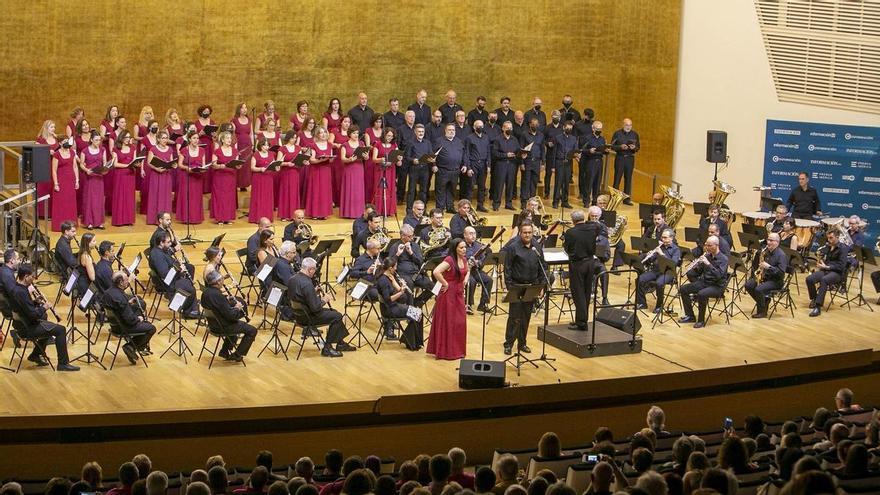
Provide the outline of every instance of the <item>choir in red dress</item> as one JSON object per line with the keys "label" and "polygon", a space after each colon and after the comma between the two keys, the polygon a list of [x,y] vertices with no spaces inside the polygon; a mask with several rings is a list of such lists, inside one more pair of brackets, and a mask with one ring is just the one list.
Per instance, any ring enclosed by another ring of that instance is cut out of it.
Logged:
{"label": "choir in red dress", "polygon": [[[274,161],[276,154],[269,152],[270,145],[266,138],[262,136],[257,141],[256,150],[251,160],[252,182],[251,197],[248,220],[252,223],[256,223],[263,217],[270,219],[274,219],[274,183],[276,176],[276,172],[267,169],[268,165]],[[270,119],[267,123],[273,123]]]}
{"label": "choir in red dress", "polygon": [[182,183],[179,183],[176,202],[176,220],[182,223],[197,224],[203,222],[202,193],[207,169],[206,164],[205,149],[199,146],[200,139],[198,134],[191,134],[187,136],[188,146],[180,149],[178,161],[178,168],[181,172]]}
{"label": "choir in red dress", "polygon": [[102,136],[96,131],[90,134],[90,144],[79,155],[79,164],[84,180],[82,184],[83,191],[82,195],[83,203],[81,210],[84,224],[90,229],[94,227],[103,228],[105,203],[104,194],[104,176],[106,172],[106,157],[105,150],[102,145]]}
{"label": "choir in red dress", "polygon": [[[251,153],[248,153],[248,158],[246,162],[233,144],[233,135],[229,132],[221,132],[218,136],[218,146],[214,152],[212,165],[213,169],[211,204],[211,217],[220,224],[232,223],[236,218],[237,200],[236,186],[238,182],[239,170],[246,167],[250,172],[250,163]],[[237,159],[242,162],[237,169],[227,165]],[[248,173],[248,182],[250,182],[250,173]]]}
{"label": "choir in red dress", "polygon": [[284,220],[292,219],[295,211],[301,207],[301,197],[300,193],[301,185],[300,174],[301,168],[295,164],[295,158],[306,150],[311,150],[311,148],[304,148],[296,144],[297,134],[295,130],[289,130],[284,137],[284,144],[278,151],[277,160],[282,161],[279,176],[279,199],[277,207],[279,217]]}
{"label": "choir in red dress", "polygon": [[370,202],[375,205],[377,214],[384,216],[395,216],[397,195],[396,188],[396,172],[403,162],[403,157],[401,153],[394,161],[390,160],[389,155],[399,148],[395,142],[396,133],[392,128],[383,130],[382,139],[372,148],[372,161],[376,168],[373,187],[374,194]]}
{"label": "choir in red dress", "polygon": [[[234,144],[241,160],[248,165],[253,152],[254,137],[253,132],[253,123],[248,115],[248,108],[247,104],[242,102],[237,106],[235,114],[232,121],[234,128]],[[240,166],[237,172],[237,186],[243,189],[249,187],[251,183],[251,172],[249,166]]]}
{"label": "choir in red dress", "polygon": [[169,136],[167,131],[161,130],[157,132],[158,143],[147,152],[146,166],[148,170],[146,181],[147,202],[146,207],[146,224],[156,224],[158,213],[172,210],[172,171],[178,166],[175,162],[170,168],[158,167],[151,162],[156,158],[164,162],[174,162],[174,150],[169,144]]}
{"label": "choir in red dress", "polygon": [[313,152],[309,166],[310,172],[306,180],[308,193],[305,198],[305,212],[308,217],[321,219],[331,216],[333,208],[331,186],[332,188],[332,179],[330,162],[335,156],[334,150],[328,139],[328,132],[322,126],[315,131],[315,141],[312,148]]}
{"label": "choir in red dress", "polygon": [[114,185],[113,186],[114,194],[111,200],[111,207],[112,225],[117,226],[131,225],[135,223],[135,176],[143,173],[143,164],[131,166],[136,154],[131,134],[126,130],[121,130],[114,141],[113,157],[115,170],[113,176]]}
{"label": "choir in red dress", "polygon": [[363,212],[363,206],[366,202],[365,198],[364,175],[364,155],[355,152],[362,144],[359,140],[359,131],[356,125],[352,125],[348,131],[348,140],[342,144],[340,149],[342,162],[344,167],[342,179],[342,183],[339,212],[339,216],[343,218],[358,218]]}
{"label": "choir in red dress", "polygon": [[[60,146],[59,140],[55,134],[56,126],[54,121],[50,120],[46,120],[42,126],[39,134],[35,142],[38,144],[48,145],[51,157]],[[37,193],[38,197],[42,197],[46,195],[51,195],[53,185],[51,181],[46,181],[37,184]],[[41,218],[47,218],[47,212],[51,212],[51,196],[44,205],[40,205],[38,212]]]}
{"label": "choir in red dress", "polygon": [[51,199],[52,203],[51,216],[53,231],[60,232],[62,223],[66,221],[72,221],[75,225],[77,221],[77,197],[76,192],[79,188],[79,172],[76,165],[76,156],[69,140],[65,140],[53,156],[52,165],[52,181],[53,187]]}

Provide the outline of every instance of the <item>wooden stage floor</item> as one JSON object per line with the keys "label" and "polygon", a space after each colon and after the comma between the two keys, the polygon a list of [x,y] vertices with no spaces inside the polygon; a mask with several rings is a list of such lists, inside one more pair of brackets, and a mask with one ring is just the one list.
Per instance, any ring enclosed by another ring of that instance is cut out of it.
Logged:
{"label": "wooden stage floor", "polygon": [[[337,359],[322,358],[314,346],[307,348],[298,362],[268,353],[256,358],[271,332],[262,330],[246,361],[248,366],[218,361],[210,371],[204,357],[201,363],[190,357],[188,365],[172,354],[159,358],[169,339],[165,334],[154,337],[148,368],[130,365],[121,353],[112,372],[79,362],[83,369],[77,373],[53,373],[47,368],[37,369],[26,363],[20,374],[0,373],[0,419],[55,416],[230,409],[270,406],[315,406],[377,400],[382,397],[458,391],[458,362],[439,361],[423,352],[409,352],[396,342],[385,342],[377,355],[366,347]],[[668,322],[652,330],[650,321],[642,317],[644,352],[634,355],[579,359],[549,346],[547,351],[557,368],[555,372],[545,365],[524,367],[520,377],[508,366],[507,378],[512,386],[528,386],[675,373],[769,362],[877,347],[880,337],[880,313],[854,307],[850,310],[834,308],[818,318],[808,318],[806,289],[801,275],[795,318],[784,312],[770,320],[750,321],[740,315],[727,325],[717,319],[701,331]],[[186,250],[190,259],[198,265],[211,238],[225,231],[224,245],[229,253],[242,246],[255,227],[242,219],[227,227],[206,223],[196,227],[196,236],[206,241]],[[135,250],[143,250],[153,229],[139,217],[137,226],[95,231],[99,240],[127,241],[125,260],[130,262]],[[506,317],[502,315],[490,319],[485,333],[485,359],[503,360],[502,345]],[[351,220],[331,219],[310,224],[321,238],[340,237],[350,231]],[[481,350],[481,315],[468,317],[468,358],[479,359]],[[627,278],[611,277],[610,302],[619,303],[626,299]],[[540,355],[541,344],[534,335],[543,315],[537,314],[529,329],[529,342],[534,358]],[[638,233],[637,208],[622,206],[620,212],[632,218],[626,240]],[[510,225],[510,211],[489,214],[490,224]],[[59,286],[57,282],[41,288],[52,300]],[[186,338],[197,355],[202,335]],[[83,353],[86,345],[79,343],[70,348],[71,357]],[[8,344],[0,356],[3,365],[8,363],[12,350]],[[372,339],[378,326],[373,319],[364,331]],[[686,216],[678,230],[696,223],[694,216]],[[341,256],[335,257],[330,275],[339,273]],[[157,327],[167,322],[168,311],[161,311]],[[750,298],[740,303],[747,313],[752,309]],[[230,256],[227,262],[236,274],[238,263]],[[873,301],[877,298],[866,283],[866,297]],[[185,236],[185,226],[174,225],[176,233]],[[396,223],[390,218],[389,229],[396,232]],[[284,226],[278,222],[275,228],[279,235]],[[103,348],[105,335],[103,331],[98,355]],[[340,310],[342,303],[339,299],[333,306]],[[340,253],[348,253],[347,242]],[[54,362],[54,348],[48,351]],[[63,316],[67,307],[58,308]]]}

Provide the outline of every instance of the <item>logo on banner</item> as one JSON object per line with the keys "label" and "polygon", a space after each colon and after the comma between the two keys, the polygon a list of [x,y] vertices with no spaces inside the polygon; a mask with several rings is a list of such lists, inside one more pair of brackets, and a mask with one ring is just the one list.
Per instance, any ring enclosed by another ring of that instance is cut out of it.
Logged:
{"label": "logo on banner", "polygon": [[829,206],[842,208],[846,208],[850,209],[853,208],[853,203],[846,203],[828,202],[827,205]]}
{"label": "logo on banner", "polygon": [[783,162],[792,163],[796,163],[800,164],[802,160],[798,158],[791,158],[781,157],[777,155],[772,156],[772,160],[774,163]]}
{"label": "logo on banner", "polygon": [[858,191],[859,195],[876,196],[880,196],[880,191],[870,191],[860,190]]}
{"label": "logo on banner", "polygon": [[833,174],[825,172],[813,172],[811,175],[811,179],[826,180],[833,180]]}
{"label": "logo on banner", "polygon": [[814,131],[809,133],[810,138],[811,137],[817,137],[832,138],[836,138],[836,133],[832,132],[816,132]]}
{"label": "logo on banner", "polygon": [[864,155],[875,155],[876,153],[874,150],[866,148],[847,148],[844,150],[848,153]]}
{"label": "logo on banner", "polygon": [[864,182],[879,183],[880,183],[880,177],[866,176],[864,176],[863,179]]}
{"label": "logo on banner", "polygon": [[849,195],[850,191],[849,189],[841,188],[831,188],[827,187],[822,189],[822,191],[826,193],[837,194],[845,194]]}
{"label": "logo on banner", "polygon": [[873,136],[865,135],[857,135],[848,132],[844,134],[844,138],[847,140],[866,140],[873,141],[874,137]]}
{"label": "logo on banner", "polygon": [[816,151],[837,152],[837,147],[819,146],[813,144],[809,144],[811,145],[808,145],[808,150],[811,151]]}
{"label": "logo on banner", "polygon": [[835,160],[819,160],[811,159],[809,163],[812,164],[816,165],[837,166],[842,166],[842,163],[839,162]]}
{"label": "logo on banner", "polygon": [[842,180],[849,181],[855,181],[855,175],[842,175],[841,178]]}
{"label": "logo on banner", "polygon": [[781,148],[799,150],[801,145],[797,144],[775,143],[774,143],[773,142],[773,147],[776,148]]}
{"label": "logo on banner", "polygon": [[789,135],[799,136],[801,135],[801,131],[800,130],[788,129],[774,129],[774,134]]}
{"label": "logo on banner", "polygon": [[863,202],[861,206],[862,210],[880,210],[880,206],[872,205]]}
{"label": "logo on banner", "polygon": [[872,167],[870,162],[856,161],[851,161],[850,164],[850,168],[869,169],[873,168]]}

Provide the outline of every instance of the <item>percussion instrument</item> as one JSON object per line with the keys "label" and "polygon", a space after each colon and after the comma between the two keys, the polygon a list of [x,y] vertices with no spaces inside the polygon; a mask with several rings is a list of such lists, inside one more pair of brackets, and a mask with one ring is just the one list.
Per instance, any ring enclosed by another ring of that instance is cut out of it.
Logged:
{"label": "percussion instrument", "polygon": [[754,225],[758,227],[765,227],[768,221],[772,218],[772,214],[768,212],[751,211],[747,212],[743,212],[742,215],[744,218],[746,224]]}
{"label": "percussion instrument", "polygon": [[815,234],[818,230],[821,224],[817,221],[805,219],[795,219],[795,235],[797,235],[799,240],[799,245],[807,249],[811,246],[814,239]]}

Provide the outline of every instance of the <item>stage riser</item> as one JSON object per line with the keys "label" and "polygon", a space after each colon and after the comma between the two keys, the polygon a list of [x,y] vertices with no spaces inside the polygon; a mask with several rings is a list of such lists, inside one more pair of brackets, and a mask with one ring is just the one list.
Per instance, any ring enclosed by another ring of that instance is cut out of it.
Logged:
{"label": "stage riser", "polygon": [[[569,330],[566,324],[556,325],[549,325],[546,329],[542,326],[538,328],[538,339],[545,342],[551,346],[580,358],[584,358],[630,354],[639,354],[642,350],[642,338],[637,335],[635,339],[629,334],[602,323],[597,322],[594,328],[591,321],[587,331]],[[592,331],[595,327],[596,335],[595,343],[591,342]]]}

